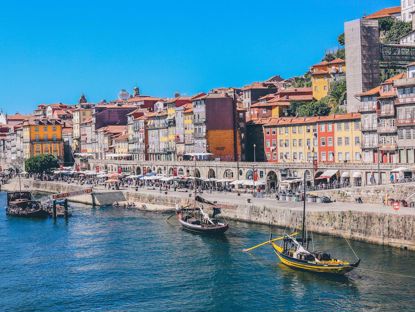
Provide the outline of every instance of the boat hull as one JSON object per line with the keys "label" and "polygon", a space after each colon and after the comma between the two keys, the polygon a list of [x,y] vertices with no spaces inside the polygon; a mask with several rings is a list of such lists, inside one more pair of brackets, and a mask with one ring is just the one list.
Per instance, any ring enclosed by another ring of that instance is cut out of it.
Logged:
{"label": "boat hull", "polygon": [[229,229],[229,225],[227,224],[215,226],[208,226],[196,225],[188,223],[180,219],[179,220],[179,221],[183,229],[187,231],[195,233],[212,234],[220,234],[224,233]]}
{"label": "boat hull", "polygon": [[299,260],[288,256],[282,253],[282,248],[276,244],[272,242],[272,246],[274,251],[281,262],[285,265],[291,268],[310,272],[324,274],[343,275],[351,271],[358,266],[359,263],[355,264],[318,264],[302,260]]}
{"label": "boat hull", "polygon": [[8,209],[5,213],[9,216],[27,218],[43,218],[41,219],[47,218],[49,217],[49,213],[45,210],[42,209],[33,211],[17,210],[12,209]]}

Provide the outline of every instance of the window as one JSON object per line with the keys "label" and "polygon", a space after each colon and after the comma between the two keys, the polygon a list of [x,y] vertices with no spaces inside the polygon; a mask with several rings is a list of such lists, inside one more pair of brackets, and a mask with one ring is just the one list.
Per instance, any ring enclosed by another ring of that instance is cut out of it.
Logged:
{"label": "window", "polygon": [[268,139],[266,142],[266,147],[269,148],[270,146],[270,142]]}
{"label": "window", "polygon": [[58,140],[57,139],[56,135],[53,135],[53,139],[52,137],[53,141],[54,141]]}
{"label": "window", "polygon": [[350,127],[349,122],[345,122],[344,125],[344,130],[347,131],[351,128]]}
{"label": "window", "polygon": [[328,142],[327,140],[328,146],[333,146],[333,138],[332,137],[328,137]]}
{"label": "window", "polygon": [[345,154],[345,159],[346,161],[350,161],[350,154],[351,153],[347,152]]}
{"label": "window", "polygon": [[43,131],[46,132],[47,132],[47,126],[44,126]]}
{"label": "window", "polygon": [[309,139],[307,139],[307,147],[309,147],[310,149],[311,145],[311,140]]}
{"label": "window", "polygon": [[303,158],[303,153],[301,152],[299,152],[299,160],[301,160],[302,162]]}
{"label": "window", "polygon": [[325,131],[325,124],[321,124],[320,127],[320,131],[323,132]]}
{"label": "window", "polygon": [[46,133],[44,136],[44,141],[47,141],[48,139],[48,135]]}
{"label": "window", "polygon": [[54,125],[52,128],[53,131],[56,131],[57,129],[56,125],[55,127]]}
{"label": "window", "polygon": [[270,132],[269,128],[267,128],[266,133],[268,136],[270,133]]}
{"label": "window", "polygon": [[318,145],[318,140],[319,139],[315,138],[314,137],[313,142],[314,147],[317,147]]}
{"label": "window", "polygon": [[326,141],[325,137],[322,137],[320,140],[320,145],[322,146],[326,146]]}
{"label": "window", "polygon": [[301,126],[299,126],[298,131],[299,134],[302,134],[303,132],[303,127]]}
{"label": "window", "polygon": [[354,130],[360,130],[360,121],[355,121],[354,124]]}
{"label": "window", "polygon": [[279,128],[279,133],[280,135],[283,134],[283,128]]}
{"label": "window", "polygon": [[327,127],[327,131],[330,132],[332,131],[332,124],[328,124]]}
{"label": "window", "polygon": [[288,134],[288,127],[285,127],[285,134]]}
{"label": "window", "polygon": [[342,146],[343,141],[342,137],[338,137],[337,140],[337,144],[338,146]]}
{"label": "window", "polygon": [[281,151],[280,155],[280,159],[281,161],[284,157],[283,158],[283,153]]}
{"label": "window", "polygon": [[300,139],[298,141],[298,146],[301,147],[302,147],[302,143],[303,141],[304,140]]}
{"label": "window", "polygon": [[308,134],[311,130],[310,126],[306,126],[306,131]]}
{"label": "window", "polygon": [[326,154],[327,153],[323,152],[321,154],[321,161],[326,161]]}
{"label": "window", "polygon": [[285,141],[285,147],[288,147],[289,145],[289,141],[287,138]]}
{"label": "window", "polygon": [[274,127],[272,130],[272,134],[275,135],[276,133],[276,129]]}
{"label": "window", "polygon": [[355,160],[358,161],[361,159],[361,154],[359,152],[355,152]]}
{"label": "window", "polygon": [[350,138],[348,137],[343,138],[345,139],[344,142],[345,142],[345,146],[349,146],[350,142]]}
{"label": "window", "polygon": [[343,161],[343,155],[340,151],[338,154],[338,161]]}
{"label": "window", "polygon": [[338,122],[340,123],[337,123],[337,131],[342,131],[342,123]]}
{"label": "window", "polygon": [[312,160],[311,152],[307,152],[307,159],[308,161]]}
{"label": "window", "polygon": [[272,146],[275,147],[277,146],[277,141],[278,140],[274,139],[272,141]]}
{"label": "window", "polygon": [[37,125],[35,128],[35,132],[39,132],[39,127]]}
{"label": "window", "polygon": [[282,147],[283,147],[284,144],[282,139],[280,139],[279,142],[279,146]]}
{"label": "window", "polygon": [[360,145],[360,137],[356,136],[355,139],[355,145]]}
{"label": "window", "polygon": [[295,151],[293,154],[293,160],[297,160],[297,154]]}
{"label": "window", "polygon": [[266,156],[269,161],[271,158],[271,154],[267,153]]}
{"label": "window", "polygon": [[327,160],[332,161],[334,160],[334,153],[333,152],[329,152],[328,157],[329,155],[329,159]]}
{"label": "window", "polygon": [[295,138],[293,141],[293,147],[296,147],[297,145],[297,141]]}
{"label": "window", "polygon": [[297,127],[295,126],[293,127],[292,128],[292,133],[296,134],[297,132]]}

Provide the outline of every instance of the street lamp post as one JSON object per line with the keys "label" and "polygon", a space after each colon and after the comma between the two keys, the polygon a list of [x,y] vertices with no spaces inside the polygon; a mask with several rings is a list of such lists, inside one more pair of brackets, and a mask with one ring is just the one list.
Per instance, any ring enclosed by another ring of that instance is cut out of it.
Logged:
{"label": "street lamp post", "polygon": [[253,144],[254,154],[254,160],[252,173],[253,185],[253,194],[255,197],[255,171],[256,155],[256,144]]}

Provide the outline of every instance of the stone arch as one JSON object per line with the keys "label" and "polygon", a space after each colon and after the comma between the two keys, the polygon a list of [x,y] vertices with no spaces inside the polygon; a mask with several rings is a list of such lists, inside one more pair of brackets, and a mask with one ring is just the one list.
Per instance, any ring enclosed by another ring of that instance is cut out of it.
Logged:
{"label": "stone arch", "polygon": [[135,171],[136,175],[141,175],[141,168],[139,167],[137,167]]}
{"label": "stone arch", "polygon": [[156,172],[157,172],[158,175],[160,175],[164,172],[163,171],[161,167],[158,167]]}
{"label": "stone arch", "polygon": [[180,167],[179,169],[178,167],[178,174],[179,176],[183,176],[185,173],[184,168]]}
{"label": "stone arch", "polygon": [[304,173],[306,177],[306,181],[311,181],[312,179],[312,175],[310,170],[306,169],[304,172]]}
{"label": "stone arch", "polygon": [[268,190],[277,190],[278,186],[278,177],[276,173],[277,172],[270,170],[267,174],[267,186]]}
{"label": "stone arch", "polygon": [[153,171],[151,167],[147,167],[146,173],[152,173]]}
{"label": "stone arch", "polygon": [[214,170],[215,169],[209,169],[208,174],[208,179],[212,179],[216,178],[216,174]]}
{"label": "stone arch", "polygon": [[171,176],[175,175],[174,174],[174,168],[172,167],[170,167],[168,171],[168,175]]}
{"label": "stone arch", "polygon": [[224,172],[223,178],[228,179],[232,179],[234,178],[234,174],[232,170],[230,169],[226,169]]}
{"label": "stone arch", "polygon": [[245,179],[248,180],[253,180],[253,169],[247,169],[245,175]]}
{"label": "stone arch", "polygon": [[199,169],[195,168],[194,171],[194,177],[199,178],[201,177],[201,173],[200,173]]}

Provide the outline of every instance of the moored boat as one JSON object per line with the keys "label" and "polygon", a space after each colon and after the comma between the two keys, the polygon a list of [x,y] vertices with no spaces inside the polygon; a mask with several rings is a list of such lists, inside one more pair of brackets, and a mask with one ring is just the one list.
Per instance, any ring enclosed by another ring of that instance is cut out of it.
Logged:
{"label": "moored boat", "polygon": [[[307,237],[306,226],[306,177],[304,174],[304,198],[302,222],[301,238],[296,237],[298,233],[286,234],[278,238],[272,239],[272,234],[269,240],[256,246],[243,250],[248,251],[270,244],[281,263],[291,268],[317,273],[340,275],[343,275],[358,267],[361,261],[352,248],[350,244],[349,245],[357,259],[357,261],[353,263],[349,262],[349,261],[332,258],[329,253],[309,250],[309,243],[312,239]],[[282,245],[275,243],[277,242],[282,242]]]}
{"label": "moored boat", "polygon": [[[216,207],[215,208],[215,204],[204,199],[197,195],[194,201],[199,203],[199,206],[195,206],[190,208],[177,208],[176,211],[177,218],[183,229],[188,231],[197,233],[214,234],[220,234],[226,232],[229,228],[229,224],[225,221],[220,221],[217,217],[221,212],[220,208]],[[210,215],[204,211],[203,204],[207,204],[213,206],[213,212],[212,216],[208,216]]]}
{"label": "moored boat", "polygon": [[40,201],[32,200],[32,194],[29,192],[23,192],[7,192],[7,203],[6,214],[9,216],[21,217],[32,218],[45,218],[49,217],[49,213],[43,206]]}

